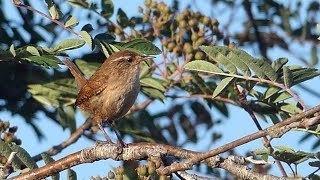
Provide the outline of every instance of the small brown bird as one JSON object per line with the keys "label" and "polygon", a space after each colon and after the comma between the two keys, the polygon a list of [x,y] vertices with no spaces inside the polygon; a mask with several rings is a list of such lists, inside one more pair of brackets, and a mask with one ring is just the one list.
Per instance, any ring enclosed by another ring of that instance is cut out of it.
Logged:
{"label": "small brown bird", "polygon": [[[140,62],[154,57],[151,56],[138,55],[137,53],[125,50],[123,51],[116,52],[109,57],[105,61],[97,71],[87,80],[80,71],[69,59],[64,62],[67,65],[74,77],[80,90],[77,97],[75,104],[83,110],[89,112],[94,121],[99,127],[105,136],[107,143],[113,143],[102,126],[102,122],[106,122],[110,125],[114,121],[124,116],[134,104],[140,89],[139,73],[140,71]],[[116,130],[114,130],[122,147],[126,145],[125,144],[120,137]]]}

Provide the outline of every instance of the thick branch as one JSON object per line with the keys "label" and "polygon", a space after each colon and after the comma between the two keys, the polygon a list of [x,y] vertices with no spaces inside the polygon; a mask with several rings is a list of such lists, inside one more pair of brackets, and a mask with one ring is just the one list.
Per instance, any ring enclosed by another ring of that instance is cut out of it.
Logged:
{"label": "thick branch", "polygon": [[[300,127],[302,123],[294,123],[295,122],[299,121],[306,117],[311,116],[318,112],[320,112],[320,105],[317,106],[307,111],[303,112],[285,120],[266,129],[246,136],[217,148],[185,160],[180,163],[175,163],[170,166],[163,168],[158,171],[161,174],[169,174],[173,172],[185,170],[190,169],[193,165],[202,161],[206,159],[227,151],[241,145],[254,140],[268,135],[273,138],[277,138],[281,136],[285,133],[290,129]],[[293,122],[295,126],[291,125]]]}

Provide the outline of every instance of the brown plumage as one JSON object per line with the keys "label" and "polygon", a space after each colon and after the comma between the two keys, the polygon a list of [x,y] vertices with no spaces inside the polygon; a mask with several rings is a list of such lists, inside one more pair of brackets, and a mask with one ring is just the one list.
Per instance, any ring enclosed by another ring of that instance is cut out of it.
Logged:
{"label": "brown plumage", "polygon": [[[113,54],[108,58],[105,61],[97,71],[84,83],[82,78],[75,74],[77,74],[76,70],[71,71],[75,78],[80,89],[75,104],[83,110],[89,112],[106,137],[107,142],[111,144],[111,140],[105,132],[101,125],[102,121],[106,121],[110,124],[111,122],[120,118],[126,114],[135,102],[140,89],[139,75],[140,69],[140,62],[153,57],[147,56],[143,56],[131,51],[120,51]],[[75,68],[70,66],[70,61],[65,64],[70,68]],[[122,144],[124,143],[119,139]]]}

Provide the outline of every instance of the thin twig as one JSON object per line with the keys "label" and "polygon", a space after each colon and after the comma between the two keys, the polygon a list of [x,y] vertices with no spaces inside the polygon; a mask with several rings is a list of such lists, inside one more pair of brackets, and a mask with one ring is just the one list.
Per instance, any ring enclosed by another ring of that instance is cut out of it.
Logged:
{"label": "thin twig", "polygon": [[[251,107],[249,104],[251,103],[247,101],[246,95],[239,90],[241,86],[238,86],[235,82],[234,87],[234,88],[236,92],[238,99],[243,109],[249,114],[256,126],[258,130],[262,131],[262,128]],[[284,177],[287,177],[287,174],[280,161],[278,160],[276,160],[276,163],[280,171]],[[263,145],[267,148],[271,148],[272,146],[270,141],[265,135],[263,138],[264,142]]]}
{"label": "thin twig", "polygon": [[52,18],[48,15],[47,15],[40,11],[33,8],[33,7],[23,4],[19,1],[12,1],[15,6],[28,9],[29,10],[39,14],[44,17],[55,23],[64,29],[75,35],[80,37],[81,36],[70,28],[66,27],[64,24],[57,20]]}

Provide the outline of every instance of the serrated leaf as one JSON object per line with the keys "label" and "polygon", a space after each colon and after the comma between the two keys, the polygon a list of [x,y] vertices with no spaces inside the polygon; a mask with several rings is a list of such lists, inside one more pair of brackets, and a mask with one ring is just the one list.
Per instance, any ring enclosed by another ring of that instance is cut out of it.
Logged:
{"label": "serrated leaf", "polygon": [[114,11],[114,5],[112,0],[101,0],[101,4],[102,8],[101,14],[103,17],[107,19],[111,17]]}
{"label": "serrated leaf", "polygon": [[270,80],[275,81],[277,80],[277,73],[272,69],[271,65],[262,59],[258,59],[254,58],[250,55],[244,51],[239,49],[234,49],[223,46],[213,46],[215,47],[207,46],[200,46],[201,51],[202,50],[210,57],[214,60],[221,64],[231,72],[229,73],[237,74],[237,69],[238,69],[243,72],[244,76],[251,76],[250,70],[252,70],[258,77],[264,79],[266,75]]}
{"label": "serrated leaf", "polygon": [[284,66],[283,69],[283,77],[284,83],[287,88],[290,88],[292,85],[293,80],[293,76],[291,70],[286,66]]}
{"label": "serrated leaf", "polygon": [[292,66],[289,67],[289,68],[292,72],[293,78],[293,82],[292,86],[298,84],[307,80],[311,79],[320,75],[320,73],[317,69],[307,68],[295,68]]}
{"label": "serrated leaf", "polygon": [[151,42],[145,39],[137,38],[139,39],[136,39],[129,41],[125,43],[118,43],[113,45],[118,48],[120,50],[128,50],[136,52],[140,54],[153,55],[157,55],[161,53],[161,50]]}
{"label": "serrated leaf", "polygon": [[60,106],[67,106],[73,104],[77,95],[76,85],[75,84],[74,79],[60,79],[58,80],[43,84],[36,84],[30,85],[28,86],[28,90],[32,95],[32,97],[41,103],[42,103],[46,105],[59,107]]}
{"label": "serrated leaf", "polygon": [[264,95],[264,99],[268,99],[269,98],[273,95],[280,91],[281,89],[281,88],[273,86],[269,87],[265,92]]}
{"label": "serrated leaf", "polygon": [[67,39],[62,41],[57,45],[56,46],[55,48],[54,46],[54,51],[62,51],[74,49],[81,47],[85,44],[85,41],[78,39]]}
{"label": "serrated leaf", "polygon": [[278,58],[277,60],[273,61],[271,65],[273,69],[277,72],[282,69],[282,68],[288,61],[288,59],[286,58],[281,57],[283,58]]}
{"label": "serrated leaf", "polygon": [[302,110],[298,108],[295,104],[291,103],[283,103],[281,104],[280,105],[280,110],[281,110],[288,113],[293,115],[296,114],[301,113],[302,111]]}
{"label": "serrated leaf", "polygon": [[[1,139],[0,140],[0,149],[1,155],[5,156],[6,158],[10,158],[9,157],[13,151],[9,145],[9,144],[5,142]],[[19,158],[15,157],[14,157],[12,161],[12,164],[11,164],[14,169],[14,171],[18,171],[22,170],[22,168],[23,164]]]}
{"label": "serrated leaf", "polygon": [[212,59],[223,65],[229,72],[233,74],[237,74],[237,70],[236,66],[232,63],[231,64],[227,58],[226,58],[224,54],[226,54],[227,49],[217,49],[207,46],[200,46],[200,49],[203,51]]}
{"label": "serrated leaf", "polygon": [[70,28],[77,26],[79,23],[76,18],[76,17],[71,15],[71,16],[68,17],[64,25],[66,26],[64,27],[72,27]]}
{"label": "serrated leaf", "polygon": [[141,91],[150,97],[161,100],[165,99],[164,93],[157,89],[152,88],[148,87],[143,87],[142,86]]}
{"label": "serrated leaf", "polygon": [[24,165],[30,169],[34,169],[38,167],[36,163],[33,159],[28,152],[19,146],[14,144],[11,144],[9,145],[12,150],[12,151],[17,152],[16,156],[22,161]]}
{"label": "serrated leaf", "polygon": [[75,63],[81,71],[82,72],[84,73],[87,78],[88,76],[88,78],[92,76],[99,66],[101,66],[101,64],[100,63],[90,62],[85,61],[80,59],[77,59],[76,58]]}
{"label": "serrated leaf", "polygon": [[88,45],[91,50],[93,50],[94,49],[93,44],[93,40],[91,36],[88,32],[84,31],[80,31],[80,33],[79,33],[81,37],[85,40],[86,44]]}
{"label": "serrated leaf", "polygon": [[[45,163],[46,164],[51,163],[49,162],[54,162],[55,160],[50,156],[46,153],[42,153],[41,156]],[[51,175],[52,180],[59,180],[60,178],[60,174],[58,173]]]}
{"label": "serrated leaf", "polygon": [[283,101],[292,97],[289,93],[285,91],[285,92],[278,93],[271,96],[270,99],[271,102],[276,103],[282,101]]}
{"label": "serrated leaf", "polygon": [[213,64],[209,62],[202,60],[197,60],[187,63],[184,67],[184,69],[194,71],[198,71],[202,72],[211,73],[215,74],[224,73],[222,70]]}
{"label": "serrated leaf", "polygon": [[67,169],[67,180],[77,180],[77,176],[76,172],[71,169]]}
{"label": "serrated leaf", "polygon": [[22,58],[23,60],[27,60],[34,63],[41,65],[47,68],[47,67],[51,67],[56,69],[60,68],[59,64],[63,64],[62,63],[59,59],[54,56],[31,56],[26,58]]}
{"label": "serrated leaf", "polygon": [[26,51],[30,53],[32,55],[36,56],[40,56],[40,54],[37,48],[36,48],[32,46],[27,46]]}
{"label": "serrated leaf", "polygon": [[234,77],[227,77],[223,79],[222,79],[220,83],[218,84],[213,93],[212,98],[214,98],[220,94],[222,92],[229,87],[229,86],[233,81]]}
{"label": "serrated leaf", "polygon": [[14,44],[12,44],[9,49],[9,50],[13,56],[14,58],[16,55]]}

